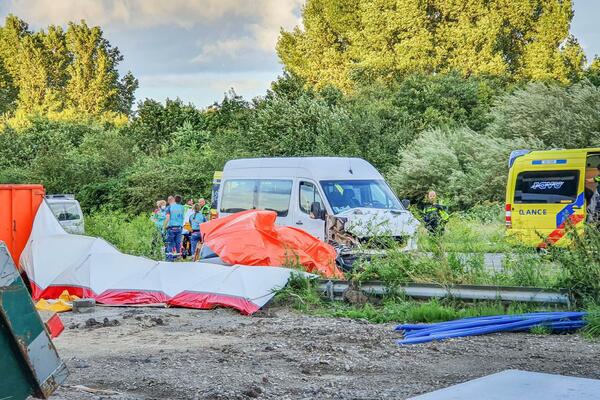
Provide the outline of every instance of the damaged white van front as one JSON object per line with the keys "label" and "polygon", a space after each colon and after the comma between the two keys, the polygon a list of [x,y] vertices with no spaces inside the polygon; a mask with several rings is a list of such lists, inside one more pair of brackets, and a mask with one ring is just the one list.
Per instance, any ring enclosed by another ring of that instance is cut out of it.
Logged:
{"label": "damaged white van front", "polygon": [[220,216],[250,209],[265,209],[277,212],[277,224],[299,228],[335,246],[342,253],[348,253],[377,236],[391,237],[407,250],[416,250],[416,234],[419,222],[398,199],[379,172],[368,162],[359,158],[327,157],[285,157],[230,160],[225,166],[218,197],[218,211]]}

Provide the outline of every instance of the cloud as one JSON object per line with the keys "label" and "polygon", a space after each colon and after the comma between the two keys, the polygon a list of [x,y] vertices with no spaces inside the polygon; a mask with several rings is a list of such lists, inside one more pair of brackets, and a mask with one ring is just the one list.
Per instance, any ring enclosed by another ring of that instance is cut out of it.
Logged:
{"label": "cloud", "polygon": [[253,48],[253,41],[248,38],[234,38],[230,39],[218,40],[212,43],[201,45],[201,50],[199,54],[191,59],[191,62],[199,64],[203,64],[214,61],[220,57],[233,58],[237,57],[241,51],[248,50]]}
{"label": "cloud", "polygon": [[35,27],[41,27],[50,24],[64,25],[68,22],[84,19],[90,24],[99,25],[108,30],[118,30],[147,29],[159,27],[166,28],[174,27],[191,31],[195,28],[210,26],[218,31],[219,39],[210,43],[199,42],[199,52],[189,57],[191,63],[204,64],[221,58],[234,59],[241,53],[256,51],[272,54],[281,28],[289,29],[300,22],[299,13],[303,0],[0,0],[4,2],[4,9],[24,19]]}
{"label": "cloud", "polygon": [[56,24],[64,24],[69,21],[77,21],[83,18],[91,23],[103,26],[124,24],[135,27],[149,27],[165,25],[174,25],[182,27],[189,27],[200,22],[218,19],[227,15],[232,16],[250,16],[253,11],[248,2],[232,0],[206,0],[200,1],[168,0],[7,0],[5,7],[15,14],[37,25]]}

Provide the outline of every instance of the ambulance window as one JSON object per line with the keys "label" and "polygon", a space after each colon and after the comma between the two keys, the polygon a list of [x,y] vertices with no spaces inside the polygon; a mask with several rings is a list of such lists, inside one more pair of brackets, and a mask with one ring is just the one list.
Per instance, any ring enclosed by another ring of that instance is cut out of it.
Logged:
{"label": "ambulance window", "polygon": [[576,201],[579,183],[579,171],[529,171],[518,174],[515,190],[514,203],[553,203],[557,204],[564,203],[571,203]]}

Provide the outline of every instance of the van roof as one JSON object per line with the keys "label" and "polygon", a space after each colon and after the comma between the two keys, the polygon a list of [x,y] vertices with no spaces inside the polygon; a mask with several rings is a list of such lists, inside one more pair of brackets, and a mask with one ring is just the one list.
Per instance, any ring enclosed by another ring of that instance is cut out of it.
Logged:
{"label": "van roof", "polygon": [[231,160],[226,163],[223,172],[225,178],[272,178],[299,177],[310,178],[316,181],[327,180],[356,180],[371,179],[380,180],[384,177],[368,162],[359,158],[337,157],[276,157],[274,158],[251,158]]}

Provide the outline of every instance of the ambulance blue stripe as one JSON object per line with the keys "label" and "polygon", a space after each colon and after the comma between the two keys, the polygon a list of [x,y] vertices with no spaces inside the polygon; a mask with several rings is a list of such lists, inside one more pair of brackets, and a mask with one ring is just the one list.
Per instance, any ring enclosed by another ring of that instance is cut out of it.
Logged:
{"label": "ambulance blue stripe", "polygon": [[579,207],[583,207],[585,202],[584,191],[578,195],[578,196],[575,202],[567,205],[557,214],[556,219],[556,227],[558,228],[576,211],[572,208],[575,206]]}

